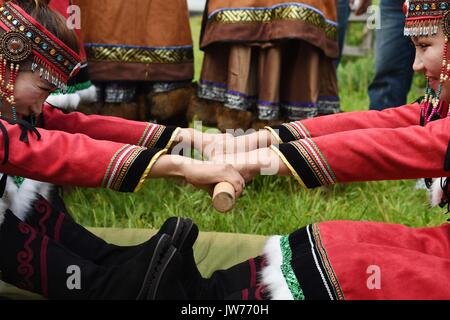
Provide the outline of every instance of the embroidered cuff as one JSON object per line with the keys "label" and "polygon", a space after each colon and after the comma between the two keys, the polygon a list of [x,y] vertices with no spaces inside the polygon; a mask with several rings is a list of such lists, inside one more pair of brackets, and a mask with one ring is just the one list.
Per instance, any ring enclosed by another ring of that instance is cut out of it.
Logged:
{"label": "embroidered cuff", "polygon": [[166,149],[170,148],[172,144],[180,129],[181,128],[175,127],[167,127],[162,125],[158,125],[153,123],[149,123],[137,145],[142,147],[151,148]]}
{"label": "embroidered cuff", "polygon": [[319,225],[315,224],[306,226],[287,236],[273,236],[268,239],[264,248],[264,255],[266,258],[266,266],[261,270],[262,282],[267,288],[271,299],[276,300],[344,300],[345,297],[322,241]]}
{"label": "embroidered cuff", "polygon": [[125,145],[120,149],[119,149],[113,157],[107,170],[102,185],[102,187],[111,189],[122,192],[136,192],[142,185],[150,171],[153,165],[159,157],[167,151],[153,148],[149,149],[132,145]]}
{"label": "embroidered cuff", "polygon": [[313,188],[337,183],[336,177],[317,146],[311,139],[302,139],[302,140],[281,144],[277,147],[275,146],[271,146],[272,150],[277,151],[282,160],[288,167],[291,171],[294,177],[296,177],[300,184],[309,188]]}
{"label": "embroidered cuff", "polygon": [[284,238],[280,241],[283,257],[290,256],[290,268],[295,276],[290,277],[298,280],[298,286],[290,286],[290,288],[300,288],[306,300],[344,300],[345,298],[337,277],[329,259],[328,254],[323,244],[318,223],[300,229]]}
{"label": "embroidered cuff", "polygon": [[294,141],[306,138],[310,138],[311,136],[309,132],[303,124],[299,121],[295,122],[287,123],[284,124],[270,127],[266,127],[266,129],[270,130],[273,135],[281,142],[287,142]]}

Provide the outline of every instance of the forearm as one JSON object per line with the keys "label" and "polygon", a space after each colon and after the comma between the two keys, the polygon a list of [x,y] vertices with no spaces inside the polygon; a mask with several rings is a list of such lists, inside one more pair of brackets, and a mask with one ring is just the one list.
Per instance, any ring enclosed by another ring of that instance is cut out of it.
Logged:
{"label": "forearm", "polygon": [[180,178],[184,178],[185,176],[186,169],[189,165],[201,163],[200,161],[185,157],[176,155],[162,155],[152,166],[151,170],[147,178],[151,179],[154,178],[164,178],[169,177]]}

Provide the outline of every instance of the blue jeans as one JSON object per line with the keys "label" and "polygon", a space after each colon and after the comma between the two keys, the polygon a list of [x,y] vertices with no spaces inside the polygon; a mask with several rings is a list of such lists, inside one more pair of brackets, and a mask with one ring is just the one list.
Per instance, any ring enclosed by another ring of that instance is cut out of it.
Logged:
{"label": "blue jeans", "polygon": [[338,21],[338,33],[339,55],[339,59],[337,63],[338,65],[342,54],[343,47],[344,47],[346,31],[347,31],[348,20],[349,14],[350,16],[349,0],[338,0],[337,17]]}
{"label": "blue jeans", "polygon": [[415,55],[415,49],[409,37],[405,37],[403,34],[404,23],[405,17],[402,10],[404,0],[381,0],[380,6],[381,16],[381,28],[376,31],[375,54],[375,78],[369,86],[370,110],[381,110],[386,108],[404,105],[407,100],[407,96],[410,89],[413,75],[413,71],[412,67]]}

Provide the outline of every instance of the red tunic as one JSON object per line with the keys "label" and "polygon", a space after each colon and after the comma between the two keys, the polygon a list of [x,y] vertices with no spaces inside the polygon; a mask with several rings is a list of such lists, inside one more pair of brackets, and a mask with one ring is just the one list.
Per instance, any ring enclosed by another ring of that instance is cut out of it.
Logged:
{"label": "red tunic", "polygon": [[365,181],[443,177],[448,175],[448,146],[450,138],[450,118],[444,117],[425,126],[420,126],[420,106],[417,102],[409,105],[378,111],[355,112],[326,116],[302,121],[294,122],[275,127],[269,128],[276,135],[282,143],[273,149],[280,152],[281,157],[291,170],[294,176],[304,185],[309,188],[338,183]]}
{"label": "red tunic", "polygon": [[[85,187],[104,187],[123,192],[133,192],[143,183],[152,165],[161,154],[168,148],[177,129],[173,127],[166,127],[150,123],[135,122],[113,117],[97,116],[89,116],[76,112],[65,114],[61,111],[48,105],[44,105],[39,129],[40,139],[34,134],[28,133],[28,142],[19,141],[23,131],[19,125],[12,125],[4,120],[0,120],[3,129],[3,138],[0,142],[0,159],[5,162],[0,168],[0,172],[10,175],[19,176],[60,185],[73,185]],[[5,143],[9,139],[9,148]],[[4,158],[7,150],[8,157]]]}
{"label": "red tunic", "polygon": [[[278,240],[273,238],[275,251],[280,250],[278,257],[282,257],[281,262],[266,250],[269,257],[270,275],[277,274],[282,276],[265,278],[273,297],[301,299],[450,299],[450,227],[448,223],[438,227],[426,228],[410,228],[399,225],[365,222],[333,221],[308,226]],[[353,112],[310,119],[268,128],[282,143],[278,146],[273,146],[292,173],[304,186],[310,188],[337,183],[360,181],[406,179],[449,176],[449,162],[450,120],[445,109],[441,114],[441,118],[422,126],[419,103],[379,111]]]}

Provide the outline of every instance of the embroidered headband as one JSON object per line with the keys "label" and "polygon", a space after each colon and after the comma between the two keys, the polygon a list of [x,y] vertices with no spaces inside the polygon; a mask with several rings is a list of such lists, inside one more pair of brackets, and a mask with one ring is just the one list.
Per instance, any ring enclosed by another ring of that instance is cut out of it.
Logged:
{"label": "embroidered headband", "polygon": [[0,50],[3,62],[6,66],[6,61],[13,63],[20,63],[31,57],[33,61],[32,68],[33,72],[39,71],[41,77],[47,80],[61,90],[65,91],[70,77],[74,76],[80,69],[80,56],[17,5],[8,1],[0,9],[0,26],[5,32],[0,38]]}
{"label": "embroidered headband", "polygon": [[406,18],[404,32],[404,36],[433,36],[437,34],[439,26],[442,26],[444,33],[447,37],[450,37],[450,1],[422,0],[408,0],[404,2],[403,8]]}

